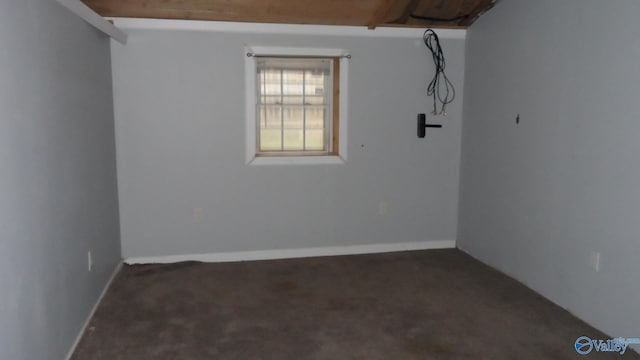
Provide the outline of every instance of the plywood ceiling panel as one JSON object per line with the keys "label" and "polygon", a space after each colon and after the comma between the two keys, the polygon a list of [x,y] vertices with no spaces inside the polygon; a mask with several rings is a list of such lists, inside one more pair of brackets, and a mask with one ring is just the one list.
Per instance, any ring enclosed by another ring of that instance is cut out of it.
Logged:
{"label": "plywood ceiling panel", "polygon": [[90,7],[104,17],[126,17],[249,22],[301,24],[343,25],[368,26],[372,28],[379,26],[468,27],[478,15],[492,7],[495,0],[82,0]]}

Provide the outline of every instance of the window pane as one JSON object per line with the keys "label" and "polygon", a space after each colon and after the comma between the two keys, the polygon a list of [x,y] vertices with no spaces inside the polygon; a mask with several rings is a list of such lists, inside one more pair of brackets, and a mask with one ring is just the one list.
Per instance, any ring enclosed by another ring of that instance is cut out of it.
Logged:
{"label": "window pane", "polygon": [[305,104],[322,105],[326,103],[325,78],[324,74],[311,71],[305,71]]}
{"label": "window pane", "polygon": [[259,102],[263,104],[276,104],[281,103],[281,70],[263,70],[258,73],[259,81]]}
{"label": "window pane", "polygon": [[284,107],[284,129],[303,129],[303,124],[304,108],[300,107]]}
{"label": "window pane", "polygon": [[260,128],[259,137],[260,135],[259,143],[260,151],[278,151],[282,149],[281,138],[281,131],[282,111],[279,106],[260,106],[258,113],[259,115],[259,130]]}
{"label": "window pane", "polygon": [[304,150],[303,141],[303,129],[298,130],[284,129],[284,150]]}
{"label": "window pane", "polygon": [[260,151],[278,151],[282,150],[281,143],[281,129],[260,129]]}
{"label": "window pane", "polygon": [[282,75],[283,93],[283,102],[286,104],[302,104],[303,98],[303,78],[304,72],[296,70],[284,70]]}
{"label": "window pane", "polygon": [[282,114],[282,110],[280,106],[259,106],[259,127],[266,129],[281,129]]}
{"label": "window pane", "polygon": [[306,129],[323,129],[325,126],[325,107],[306,107]]}
{"label": "window pane", "polygon": [[273,84],[279,84],[281,80],[281,70],[279,69],[265,69],[261,71],[264,73],[264,78],[266,83]]}
{"label": "window pane", "polygon": [[324,150],[324,130],[322,129],[319,130],[315,129],[307,129],[305,133],[306,133],[306,149],[304,150],[320,151]]}
{"label": "window pane", "polygon": [[325,97],[323,96],[318,96],[313,95],[309,96],[306,96],[305,99],[305,104],[308,105],[324,105],[325,103]]}
{"label": "window pane", "polygon": [[265,95],[261,97],[261,104],[281,104],[282,102],[282,97],[279,95]]}

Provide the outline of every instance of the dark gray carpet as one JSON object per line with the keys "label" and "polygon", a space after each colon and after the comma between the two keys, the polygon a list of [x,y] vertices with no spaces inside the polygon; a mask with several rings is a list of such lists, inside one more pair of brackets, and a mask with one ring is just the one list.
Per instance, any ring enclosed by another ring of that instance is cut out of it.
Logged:
{"label": "dark gray carpet", "polygon": [[[620,359],[620,354],[591,352],[588,356],[578,355],[574,349],[575,339],[583,334],[598,339],[607,337],[515,281],[456,250],[437,250],[386,254],[213,264],[191,262],[166,265],[125,266],[116,278],[97,311],[72,358],[76,360],[93,359],[243,359],[367,359]],[[622,358],[640,359],[636,353],[628,351]]]}

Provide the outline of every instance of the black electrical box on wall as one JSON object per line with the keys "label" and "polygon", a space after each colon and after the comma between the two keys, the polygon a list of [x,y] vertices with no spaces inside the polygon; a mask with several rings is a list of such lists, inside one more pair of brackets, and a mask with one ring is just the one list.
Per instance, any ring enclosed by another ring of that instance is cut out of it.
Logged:
{"label": "black electrical box on wall", "polygon": [[417,133],[419,138],[424,138],[426,134],[426,129],[427,127],[432,128],[442,128],[442,125],[438,124],[427,124],[426,121],[426,116],[424,113],[420,113],[419,115],[418,113],[417,124]]}

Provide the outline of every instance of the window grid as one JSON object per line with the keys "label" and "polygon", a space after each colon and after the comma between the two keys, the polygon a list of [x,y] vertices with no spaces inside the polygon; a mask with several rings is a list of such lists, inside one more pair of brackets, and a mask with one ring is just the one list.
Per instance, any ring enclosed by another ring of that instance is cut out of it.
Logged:
{"label": "window grid", "polygon": [[[322,77],[319,85],[322,89],[322,94],[317,94],[317,88],[314,88],[315,96],[321,95],[321,104],[315,104],[317,100],[308,101],[310,95],[308,87],[307,77],[314,73],[310,68],[304,68],[300,70],[282,68],[278,69],[279,103],[273,103],[273,94],[268,91],[269,85],[273,86],[273,79],[268,79],[268,69],[259,69],[260,75],[257,79],[261,82],[258,87],[260,93],[258,97],[258,120],[257,154],[282,154],[299,153],[305,155],[322,155],[330,153],[331,147],[329,134],[333,123],[327,119],[331,112],[332,96],[331,83],[333,62],[329,62],[329,72],[320,71]],[[269,109],[279,108],[280,145],[279,149],[267,148],[264,143],[263,134],[267,133],[260,130],[269,128]],[[309,127],[308,112],[312,109],[321,109],[322,126],[318,128]],[[302,141],[301,150],[287,144],[287,134],[291,134],[295,130],[301,131]],[[297,71],[301,76],[301,94],[294,91],[290,95],[290,89],[285,89],[293,86],[291,79]],[[317,131],[321,131],[322,147],[315,148],[309,145],[309,135]],[[290,124],[298,120],[292,120],[291,109],[299,109],[301,113],[302,128]],[[296,103],[296,97],[301,96],[302,103]],[[319,81],[310,79],[311,84]],[[286,120],[285,116],[290,116]]]}

